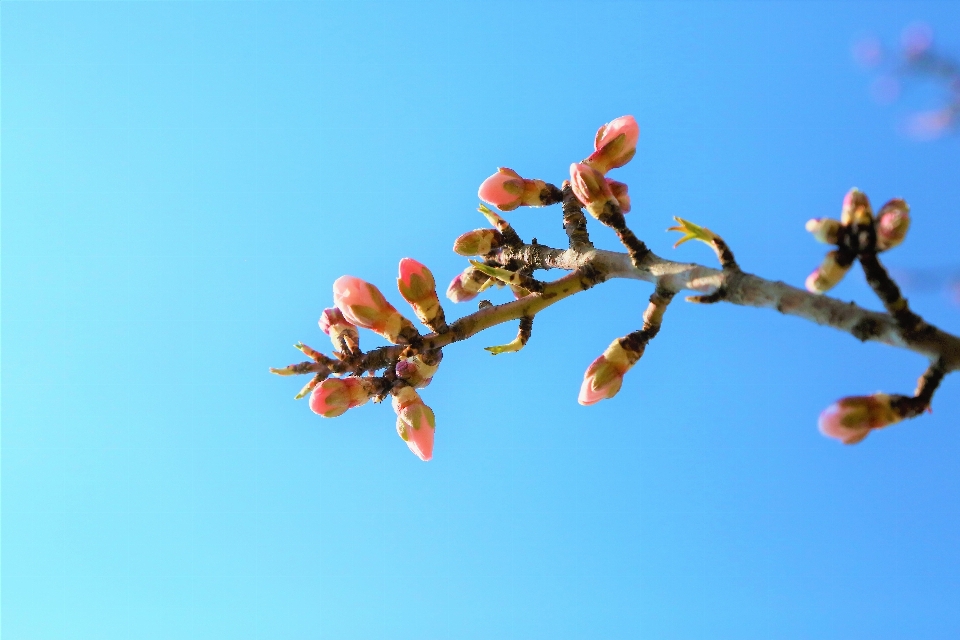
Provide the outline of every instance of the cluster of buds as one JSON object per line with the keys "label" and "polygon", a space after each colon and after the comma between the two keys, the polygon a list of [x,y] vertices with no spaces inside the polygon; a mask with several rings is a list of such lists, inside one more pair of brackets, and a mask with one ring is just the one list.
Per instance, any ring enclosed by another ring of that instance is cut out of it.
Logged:
{"label": "cluster of buds", "polygon": [[818,241],[837,246],[835,250],[828,252],[820,266],[809,275],[805,283],[808,290],[814,293],[822,294],[834,287],[842,280],[861,251],[883,252],[898,246],[905,238],[910,223],[909,208],[904,200],[898,198],[890,199],[874,217],[867,195],[855,188],[849,191],[844,198],[840,220],[828,218],[811,219],[806,224],[806,228]]}
{"label": "cluster of buds", "polygon": [[[445,295],[455,303],[471,300],[490,286],[508,286],[521,303],[496,306],[488,300],[481,301],[478,314],[448,327],[431,270],[411,258],[401,259],[396,286],[421,322],[435,332],[423,337],[412,322],[398,312],[374,285],[352,276],[342,276],[333,284],[334,307],[323,311],[318,324],[334,345],[334,359],[299,343],[296,347],[313,360],[271,371],[280,375],[313,374],[313,378],[296,397],[310,396],[309,407],[322,417],[338,417],[350,409],[391,397],[399,436],[420,460],[432,459],[435,435],[435,416],[416,391],[428,386],[437,372],[446,345],[499,322],[519,319],[518,336],[510,343],[486,348],[494,355],[520,351],[530,338],[535,315],[552,302],[602,281],[609,273],[589,263],[555,283],[543,283],[532,274],[545,265],[527,255],[545,256],[535,240],[528,246],[501,216],[481,204],[480,210],[493,228],[476,229],[458,236],[452,249],[459,255],[477,258],[451,281]],[[591,155],[570,167],[570,180],[560,189],[542,180],[526,179],[513,170],[501,168],[479,187],[479,197],[506,212],[521,207],[563,203],[564,225],[572,250],[590,245],[583,210],[615,231],[637,269],[645,269],[649,251],[627,226],[623,215],[631,209],[627,185],[607,178],[606,173],[629,162],[635,155],[640,130],[633,116],[622,116],[599,128]],[[901,327],[917,326],[916,318],[874,255],[902,243],[910,224],[909,207],[901,198],[888,201],[874,217],[868,198],[855,188],[845,196],[839,220],[823,218],[808,221],[807,228],[818,241],[835,246],[805,284],[810,291],[820,294],[835,286],[858,258],[870,282]],[[869,432],[923,412],[945,370],[934,364],[922,378],[915,397],[882,395],[844,398],[825,410],[818,421],[821,432],[849,444],[861,441]],[[660,280],[643,315],[643,328],[613,341],[586,369],[578,398],[580,405],[592,405],[619,393],[626,373],[641,359],[650,340],[657,335],[666,309],[675,295],[675,283]],[[683,234],[677,245],[694,239],[712,246],[726,275],[740,271],[731,250],[717,233],[677,217],[678,225],[669,229]],[[366,353],[360,349],[359,328],[374,331],[395,345]],[[716,302],[724,298],[727,281],[721,281],[714,293],[687,299],[696,302]]]}

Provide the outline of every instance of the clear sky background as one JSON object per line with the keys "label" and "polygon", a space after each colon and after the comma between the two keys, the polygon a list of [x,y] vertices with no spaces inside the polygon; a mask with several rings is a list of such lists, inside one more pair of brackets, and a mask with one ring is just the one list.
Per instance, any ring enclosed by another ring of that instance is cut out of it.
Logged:
{"label": "clear sky background", "polygon": [[[931,87],[913,87],[905,102],[883,107],[869,100],[870,75],[853,64],[849,48],[858,35],[872,31],[891,44],[912,20],[929,20],[943,49],[960,54],[960,4],[944,3],[511,3],[2,3],[2,630],[4,639],[297,638],[957,638],[960,634],[960,382],[949,376],[934,401],[934,412],[847,447],[818,435],[816,416],[836,398],[878,391],[910,393],[926,365],[922,358],[766,310],[674,303],[658,336],[615,399],[585,408],[575,402],[584,370],[611,340],[639,327],[649,284],[612,282],[546,310],[522,353],[492,357],[480,347],[509,341],[516,327],[500,327],[450,349],[425,399],[438,415],[434,461],[420,463],[397,436],[390,407],[370,404],[330,421],[291,399],[305,380],[270,376],[266,368],[299,361],[295,341],[330,350],[316,323],[338,275],[352,274],[376,283],[402,309],[393,284],[400,257],[426,262],[444,285],[466,264],[449,250],[456,235],[485,224],[475,210],[477,185],[499,165],[558,183],[589,150],[599,124],[632,113],[642,126],[637,158],[616,174],[633,193],[632,228],[662,256],[713,264],[712,252],[694,242],[672,251],[671,216],[679,214],[723,234],[745,270],[800,286],[825,252],[802,228],[810,216],[837,216],[845,190],[858,185],[878,204],[900,195],[914,207],[908,242],[885,256],[888,266],[905,269],[956,267],[960,232],[960,139],[912,142],[897,132],[908,107],[935,105]],[[507,216],[525,238],[562,246],[560,212],[553,209],[523,209]],[[944,294],[917,294],[910,301],[929,320],[957,333],[960,311]],[[834,293],[880,308],[857,271]],[[594,228],[597,245],[617,248],[611,232]],[[448,318],[476,309],[446,304]]]}

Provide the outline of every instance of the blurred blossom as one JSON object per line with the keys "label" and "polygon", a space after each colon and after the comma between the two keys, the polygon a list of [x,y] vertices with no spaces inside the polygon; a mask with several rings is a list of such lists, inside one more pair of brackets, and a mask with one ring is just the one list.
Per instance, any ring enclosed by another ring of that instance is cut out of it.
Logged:
{"label": "blurred blossom", "polygon": [[933,42],[933,31],[929,24],[921,22],[917,22],[906,27],[903,31],[901,37],[901,44],[905,55],[909,58],[916,58],[922,56],[930,50]]}
{"label": "blurred blossom", "polygon": [[882,60],[882,46],[879,37],[873,35],[869,35],[861,38],[856,41],[852,48],[853,57],[858,64],[868,68],[877,66]]}
{"label": "blurred blossom", "polygon": [[908,84],[923,81],[936,84],[944,96],[939,106],[908,115],[902,127],[902,133],[909,138],[919,141],[928,141],[938,139],[953,130],[960,119],[960,64],[933,48],[933,30],[928,23],[916,22],[906,27],[901,34],[900,48],[890,50],[895,55],[885,54],[881,42],[874,36],[865,37],[855,42],[853,49],[854,58],[864,67],[877,68],[877,76],[870,84],[870,94],[875,101],[882,104],[889,104],[900,98]]}
{"label": "blurred blossom", "polygon": [[917,140],[926,141],[938,138],[945,134],[951,126],[956,116],[953,109],[948,108],[918,112],[909,117],[906,124],[906,132],[909,137]]}

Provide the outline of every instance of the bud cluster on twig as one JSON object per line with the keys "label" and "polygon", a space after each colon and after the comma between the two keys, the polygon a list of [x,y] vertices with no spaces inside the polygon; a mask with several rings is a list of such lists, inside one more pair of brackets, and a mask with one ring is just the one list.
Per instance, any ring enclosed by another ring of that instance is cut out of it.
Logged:
{"label": "bud cluster on twig", "polygon": [[[296,397],[310,396],[309,407],[322,417],[336,417],[371,400],[381,402],[390,396],[399,436],[422,461],[432,458],[436,425],[434,414],[419,395],[438,372],[444,348],[498,324],[518,320],[517,337],[509,343],[485,348],[494,355],[520,351],[530,340],[536,314],[555,303],[614,277],[645,279],[656,285],[642,318],[642,328],[615,339],[586,369],[577,401],[586,406],[618,395],[627,372],[638,363],[652,339],[659,333],[666,310],[677,292],[688,288],[700,292],[686,300],[699,303],[725,302],[770,307],[841,328],[861,339],[885,340],[929,355],[932,363],[912,396],[884,394],[843,398],[820,415],[820,431],[847,443],[859,442],[872,430],[918,415],[928,409],[934,392],[945,374],[960,367],[960,339],[940,331],[912,312],[877,256],[903,242],[910,222],[909,208],[902,199],[891,200],[874,216],[867,196],[854,188],[846,195],[839,220],[823,218],[808,221],[807,228],[817,240],[834,246],[821,265],[807,280],[808,293],[742,272],[728,244],[717,233],[679,217],[669,230],[684,234],[675,246],[694,239],[711,246],[722,269],[671,262],[655,256],[625,223],[630,204],[627,185],[608,178],[607,173],[628,163],[636,152],[640,129],[632,116],[622,116],[599,128],[592,153],[579,163],[570,164],[569,178],[558,187],[502,167],[480,185],[478,197],[503,211],[560,204],[570,248],[556,249],[523,241],[507,220],[482,203],[479,210],[491,226],[462,233],[454,242],[453,251],[470,259],[467,267],[450,282],[445,296],[454,303],[469,301],[490,287],[509,287],[515,300],[496,305],[484,299],[476,311],[449,323],[438,295],[434,276],[426,266],[408,257],[400,261],[397,288],[419,321],[432,332],[424,335],[372,284],[352,276],[342,276],[333,283],[333,307],[323,311],[318,324],[334,346],[331,357],[298,342],[296,346],[310,360],[270,371],[278,375],[312,375]],[[870,284],[885,306],[889,315],[875,314],[820,296],[842,279],[854,262],[859,261]],[[591,217],[614,231],[627,253],[622,254],[596,250],[590,240],[584,208]],[[359,328],[375,332],[393,344],[364,352],[361,347]],[[553,281],[539,280],[534,272],[558,267],[570,273]],[[830,314],[822,321],[825,303]]]}

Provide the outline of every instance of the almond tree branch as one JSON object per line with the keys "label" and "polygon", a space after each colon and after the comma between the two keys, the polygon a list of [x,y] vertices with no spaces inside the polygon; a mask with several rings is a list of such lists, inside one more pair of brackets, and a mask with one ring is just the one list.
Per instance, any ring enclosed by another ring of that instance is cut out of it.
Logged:
{"label": "almond tree branch", "polygon": [[539,245],[524,245],[500,248],[494,255],[496,261],[502,263],[512,260],[540,269],[556,268],[570,270],[591,267],[606,279],[621,278],[644,280],[675,292],[687,289],[710,295],[721,287],[727,291],[723,301],[743,306],[774,309],[784,314],[798,317],[848,333],[862,341],[872,340],[918,353],[933,361],[941,361],[943,370],[948,373],[960,369],[960,338],[927,323],[919,330],[905,335],[892,315],[870,311],[855,304],[816,294],[776,281],[770,281],[742,271],[723,271],[696,264],[676,262],[664,259],[651,252],[647,255],[642,269],[635,268],[628,254],[594,249],[583,251],[572,249],[561,250]]}

